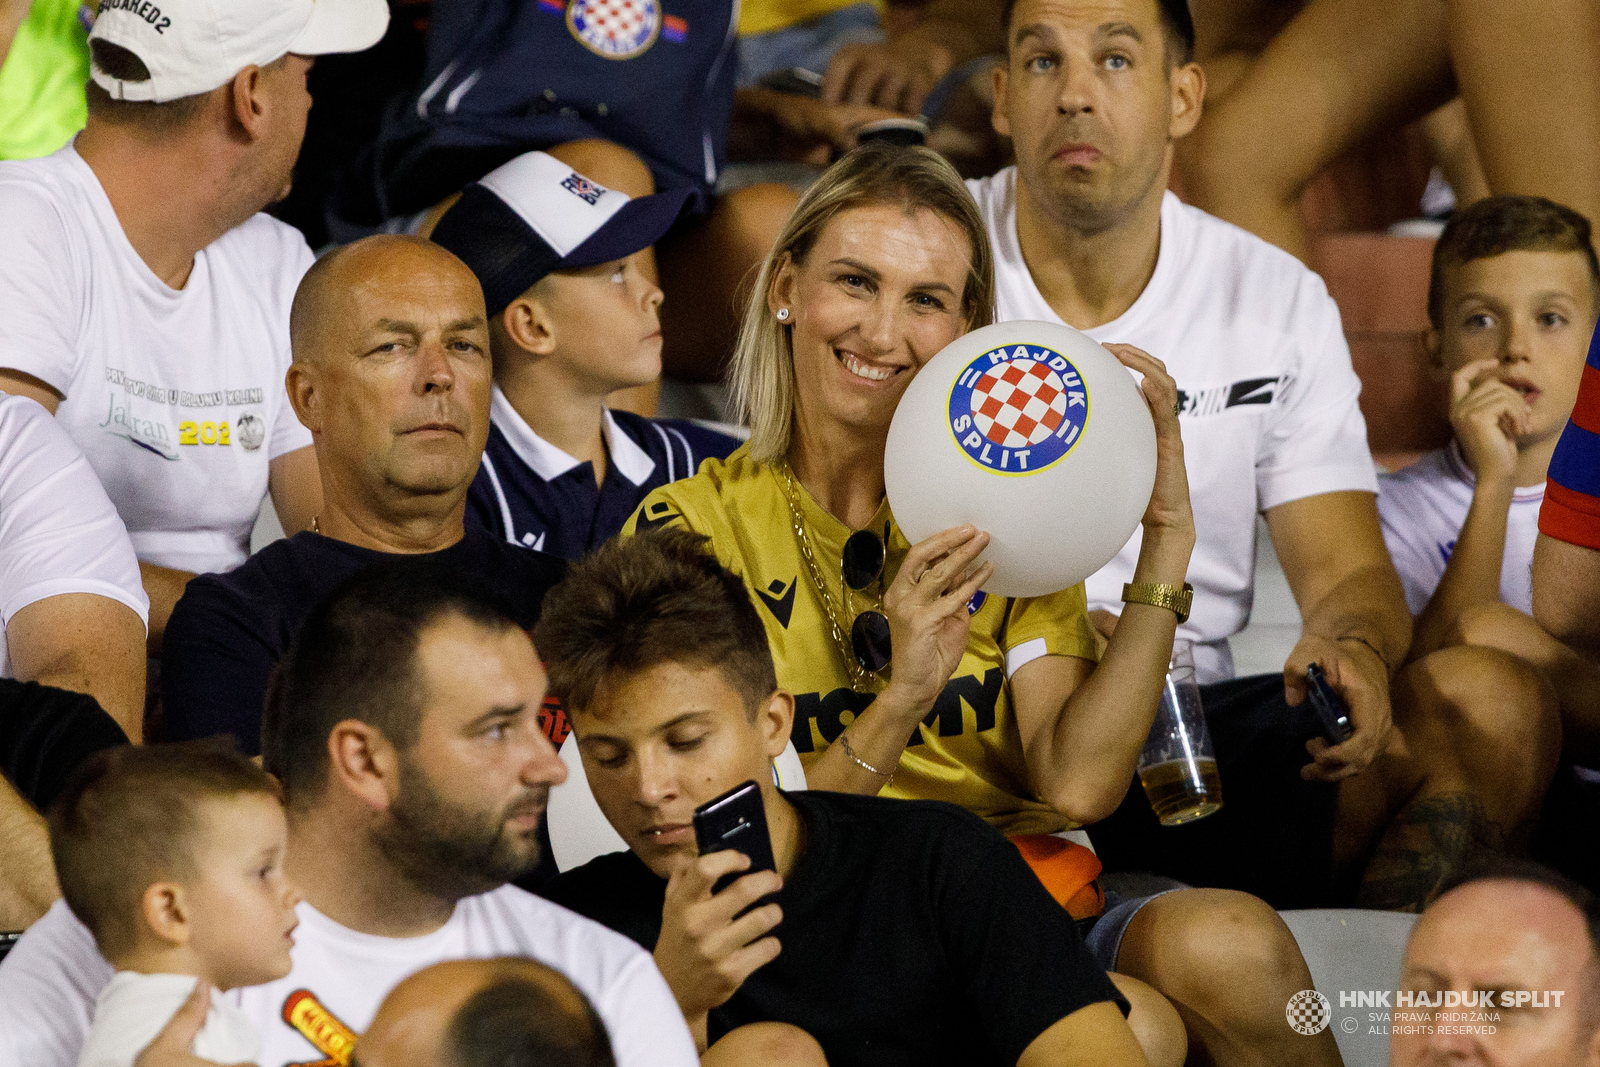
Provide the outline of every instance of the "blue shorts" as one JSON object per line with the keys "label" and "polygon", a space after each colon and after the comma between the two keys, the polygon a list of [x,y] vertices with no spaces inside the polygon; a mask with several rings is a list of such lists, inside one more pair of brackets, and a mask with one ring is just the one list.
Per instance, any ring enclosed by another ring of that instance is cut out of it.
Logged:
{"label": "blue shorts", "polygon": [[1174,888],[1142,896],[1125,898],[1110,889],[1105,892],[1106,907],[1100,916],[1091,921],[1084,936],[1085,946],[1106,971],[1116,970],[1121,944],[1131,922],[1143,907],[1158,897],[1180,889]]}

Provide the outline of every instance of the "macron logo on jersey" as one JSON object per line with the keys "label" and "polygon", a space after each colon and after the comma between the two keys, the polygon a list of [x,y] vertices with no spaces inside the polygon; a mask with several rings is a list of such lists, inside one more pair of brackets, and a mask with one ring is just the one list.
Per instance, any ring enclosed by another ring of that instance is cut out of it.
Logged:
{"label": "macron logo on jersey", "polygon": [[1277,389],[1284,381],[1283,377],[1244,379],[1231,384],[1209,387],[1193,392],[1179,389],[1180,414],[1192,417],[1214,415],[1230,408],[1249,405],[1270,405],[1275,398]]}
{"label": "macron logo on jersey", "polygon": [[786,584],[780,580],[774,578],[765,591],[757,589],[756,594],[769,610],[782,628],[787,629],[792,615],[797,585],[797,575]]}

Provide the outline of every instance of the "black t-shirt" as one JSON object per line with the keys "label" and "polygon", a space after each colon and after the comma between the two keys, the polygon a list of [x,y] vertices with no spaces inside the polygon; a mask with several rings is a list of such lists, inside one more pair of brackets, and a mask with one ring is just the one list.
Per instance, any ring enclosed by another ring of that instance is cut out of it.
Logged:
{"label": "black t-shirt", "polygon": [[170,618],[163,642],[161,740],[187,740],[231,733],[247,755],[259,754],[261,721],[268,677],[310,611],[342,582],[370,565],[389,560],[437,561],[480,578],[502,594],[516,612],[515,621],[529,631],[537,621],[544,594],[565,575],[565,563],[552,556],[508,543],[469,523],[462,540],[440,552],[416,555],[387,554],[305,531],[269,545],[230,573],[201,575],[191,580]]}
{"label": "black t-shirt", "polygon": [[[1105,973],[1087,952],[1070,917],[1046,892],[1014,847],[978,817],[942,802],[912,802],[821,792],[786,793],[806,822],[805,851],[777,898],[785,918],[775,931],[783,950],[775,960],[753,974],[727,1003],[710,1013],[708,1038],[713,1042],[735,1027],[758,1021],[782,1021],[800,1027],[817,1039],[833,1067],[1014,1065],[1032,1040],[1057,1021],[1092,1002],[1123,1002]],[[560,876],[540,893],[653,949],[659,935],[666,883],[630,852],[606,855]]]}

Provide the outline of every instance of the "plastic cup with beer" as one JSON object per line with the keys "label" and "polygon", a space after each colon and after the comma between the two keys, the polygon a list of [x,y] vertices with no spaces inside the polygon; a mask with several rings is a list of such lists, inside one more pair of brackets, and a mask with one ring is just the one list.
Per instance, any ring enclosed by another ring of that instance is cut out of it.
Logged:
{"label": "plastic cup with beer", "polygon": [[1195,821],[1220,809],[1223,803],[1220,777],[1202,709],[1201,697],[1195,673],[1191,643],[1175,642],[1158,712],[1139,760],[1138,774],[1154,811],[1162,826],[1175,826]]}

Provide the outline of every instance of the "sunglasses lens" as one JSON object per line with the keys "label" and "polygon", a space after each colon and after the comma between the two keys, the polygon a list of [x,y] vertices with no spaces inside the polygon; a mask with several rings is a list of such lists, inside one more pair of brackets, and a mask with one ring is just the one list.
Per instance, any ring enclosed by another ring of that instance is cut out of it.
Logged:
{"label": "sunglasses lens", "polygon": [[885,559],[885,545],[875,532],[868,530],[860,530],[851,535],[845,543],[842,554],[843,580],[851,589],[860,590],[875,582],[883,570]]}
{"label": "sunglasses lens", "polygon": [[889,664],[891,656],[890,625],[885,615],[876,611],[865,611],[854,620],[851,633],[853,650],[859,663],[864,670],[874,673],[881,670]]}

